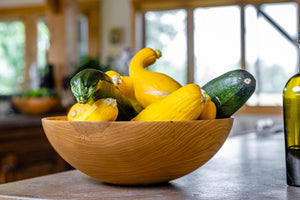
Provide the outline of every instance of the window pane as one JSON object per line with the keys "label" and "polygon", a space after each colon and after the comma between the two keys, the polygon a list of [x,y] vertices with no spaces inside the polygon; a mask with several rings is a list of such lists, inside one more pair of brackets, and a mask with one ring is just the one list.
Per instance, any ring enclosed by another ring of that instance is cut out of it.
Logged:
{"label": "window pane", "polygon": [[45,67],[47,63],[47,52],[49,48],[49,30],[47,25],[45,21],[45,19],[39,19],[37,29],[38,27],[38,42],[37,61],[39,68],[45,68]]}
{"label": "window pane", "polygon": [[[255,93],[249,101],[249,105],[282,106],[282,92],[285,84],[291,76],[297,72],[297,47],[283,35],[270,23],[262,16],[257,14],[255,7],[250,5],[245,8],[246,26],[246,66],[248,70],[254,74],[257,80],[257,88]],[[287,32],[291,37],[296,37],[297,33],[297,17],[298,9],[296,3],[282,3],[278,4],[265,4],[261,9]]]}
{"label": "window pane", "polygon": [[79,20],[78,25],[79,29],[78,34],[79,38],[78,43],[78,51],[79,58],[83,57],[88,55],[88,23],[88,19],[87,17],[83,15],[79,15]]}
{"label": "window pane", "polygon": [[241,55],[240,30],[240,8],[237,6],[225,6],[227,7],[201,8],[195,9],[194,14],[194,35],[195,43],[194,41],[195,55],[195,75],[194,79],[197,84],[203,85],[213,78],[214,78],[228,71],[241,67],[240,62]]}
{"label": "window pane", "polygon": [[149,70],[158,71],[167,74],[182,84],[186,84],[187,80],[187,54],[186,23],[186,19],[187,15],[185,10],[171,10],[169,11],[153,11],[145,13],[146,37],[146,47],[150,47],[154,49],[158,49],[162,51],[162,56],[153,66],[149,67]]}
{"label": "window pane", "polygon": [[24,24],[19,21],[12,21],[10,22],[0,22],[0,81],[0,95],[7,95],[19,92],[18,91],[17,86],[18,85],[17,80],[22,77],[22,75],[24,68],[24,51],[25,35]]}

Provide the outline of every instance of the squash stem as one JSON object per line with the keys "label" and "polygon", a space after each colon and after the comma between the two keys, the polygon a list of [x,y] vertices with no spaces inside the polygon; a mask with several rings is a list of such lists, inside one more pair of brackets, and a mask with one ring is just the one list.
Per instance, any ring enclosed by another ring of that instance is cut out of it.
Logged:
{"label": "squash stem", "polygon": [[113,75],[115,76],[111,77],[114,84],[117,85],[121,84],[123,82],[121,77],[117,76],[119,75]]}
{"label": "squash stem", "polygon": [[104,101],[104,103],[108,106],[110,106],[115,107],[117,104],[116,99],[110,98],[106,98]]}
{"label": "squash stem", "polygon": [[156,49],[155,51],[157,59],[158,59],[162,56],[162,52],[160,50]]}

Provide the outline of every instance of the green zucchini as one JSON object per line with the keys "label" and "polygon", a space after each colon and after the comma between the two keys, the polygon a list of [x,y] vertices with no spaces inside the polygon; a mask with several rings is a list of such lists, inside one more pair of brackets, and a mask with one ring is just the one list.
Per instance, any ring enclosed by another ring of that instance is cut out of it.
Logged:
{"label": "green zucchini", "polygon": [[82,104],[87,103],[93,104],[95,102],[99,99],[104,98],[112,98],[116,99],[119,112],[117,119],[117,121],[128,121],[137,115],[132,105],[127,98],[120,90],[112,81],[110,77],[103,72],[99,70],[93,69],[84,69],[76,74],[70,81],[71,86],[71,90],[76,99],[78,103]]}
{"label": "green zucchini", "polygon": [[256,81],[252,74],[245,70],[239,69],[237,70],[233,70],[213,79],[207,83],[202,87],[211,98],[211,99],[215,104],[217,108],[217,114],[216,118],[225,118],[229,117],[233,114],[240,108],[244,105],[254,92],[256,87]]}

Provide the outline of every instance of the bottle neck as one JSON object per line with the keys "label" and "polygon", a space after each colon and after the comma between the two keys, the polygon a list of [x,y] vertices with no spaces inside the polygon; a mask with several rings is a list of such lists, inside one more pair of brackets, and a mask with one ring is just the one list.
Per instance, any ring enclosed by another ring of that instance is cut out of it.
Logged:
{"label": "bottle neck", "polygon": [[298,43],[298,48],[297,55],[298,59],[297,66],[298,73],[300,73],[300,46]]}
{"label": "bottle neck", "polygon": [[300,28],[298,31],[298,36],[297,41],[298,49],[297,53],[298,55],[297,54],[298,58],[298,64],[297,62],[298,73],[300,73]]}

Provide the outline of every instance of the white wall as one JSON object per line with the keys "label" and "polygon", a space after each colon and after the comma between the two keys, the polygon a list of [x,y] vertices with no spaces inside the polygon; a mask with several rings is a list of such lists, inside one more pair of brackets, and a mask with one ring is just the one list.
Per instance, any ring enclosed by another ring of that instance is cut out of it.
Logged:
{"label": "white wall", "polygon": [[[131,0],[102,0],[101,15],[101,43],[102,41],[101,52],[102,52],[101,59],[106,63],[106,58],[110,55],[117,55],[122,49],[130,47],[132,43],[131,38]],[[111,44],[109,41],[109,33],[112,28],[122,28],[122,40],[120,44]]]}

